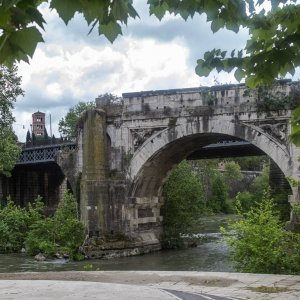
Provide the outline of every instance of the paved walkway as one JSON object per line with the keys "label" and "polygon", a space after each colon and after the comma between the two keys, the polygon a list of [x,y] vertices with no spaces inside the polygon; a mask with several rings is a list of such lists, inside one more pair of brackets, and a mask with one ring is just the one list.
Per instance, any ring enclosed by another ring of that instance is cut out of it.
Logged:
{"label": "paved walkway", "polygon": [[284,275],[245,274],[241,273],[206,272],[171,272],[149,271],[92,271],[90,272],[56,272],[34,273],[0,273],[0,299],[39,299],[43,300],[48,299],[101,299],[118,300],[122,299],[131,300],[139,299],[152,300],[162,299],[203,300],[211,299],[218,300],[258,299],[300,299],[300,276]]}

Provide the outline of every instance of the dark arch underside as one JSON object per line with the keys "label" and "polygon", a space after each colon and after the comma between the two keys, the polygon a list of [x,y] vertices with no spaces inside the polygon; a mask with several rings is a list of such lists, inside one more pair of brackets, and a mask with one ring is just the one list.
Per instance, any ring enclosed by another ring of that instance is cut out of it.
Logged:
{"label": "dark arch underside", "polygon": [[[201,159],[227,157],[259,155],[267,155],[263,151],[254,145],[239,138],[224,134],[210,133],[203,133],[186,136],[169,143],[154,154],[144,165],[132,186],[130,194],[134,197],[155,197],[160,196],[161,188],[164,182],[168,176],[168,172],[181,161],[184,159]],[[232,146],[228,146],[231,142]]]}

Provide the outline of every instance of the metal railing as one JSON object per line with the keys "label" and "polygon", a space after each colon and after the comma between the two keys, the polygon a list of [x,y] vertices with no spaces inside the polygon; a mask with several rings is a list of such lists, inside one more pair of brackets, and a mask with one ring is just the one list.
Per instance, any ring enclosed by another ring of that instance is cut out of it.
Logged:
{"label": "metal railing", "polygon": [[46,146],[34,147],[28,148],[24,148],[21,153],[20,157],[16,164],[18,165],[25,164],[33,164],[38,163],[55,161],[58,151],[65,151],[74,150],[78,147],[76,143],[66,143],[64,144],[58,144]]}

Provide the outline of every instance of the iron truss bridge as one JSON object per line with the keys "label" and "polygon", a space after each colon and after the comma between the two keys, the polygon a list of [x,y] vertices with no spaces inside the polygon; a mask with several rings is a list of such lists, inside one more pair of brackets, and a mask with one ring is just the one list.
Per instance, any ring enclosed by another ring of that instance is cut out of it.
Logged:
{"label": "iron truss bridge", "polygon": [[20,157],[16,164],[18,165],[27,164],[32,164],[48,162],[54,162],[59,151],[66,151],[73,150],[77,149],[77,144],[75,143],[66,143],[64,144],[59,144],[43,146],[36,147],[24,148],[21,153]]}

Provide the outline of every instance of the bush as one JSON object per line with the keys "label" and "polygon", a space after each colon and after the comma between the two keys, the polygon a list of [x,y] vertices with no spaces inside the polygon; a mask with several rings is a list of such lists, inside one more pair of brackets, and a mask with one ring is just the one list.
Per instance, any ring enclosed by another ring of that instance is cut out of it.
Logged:
{"label": "bush", "polygon": [[22,208],[14,203],[9,197],[7,200],[6,207],[0,206],[0,252],[15,252],[19,251],[24,247],[24,243],[28,233],[29,227],[36,222],[43,218],[42,213],[43,205],[41,197],[38,197],[35,201],[35,206],[29,205],[28,209]]}
{"label": "bush", "polygon": [[67,255],[71,258],[78,258],[79,246],[82,245],[85,235],[85,231],[83,223],[78,218],[77,205],[76,198],[70,193],[66,193],[59,204],[54,216],[39,221],[31,225],[26,242],[26,246],[29,253],[34,255],[41,252],[49,256],[53,255],[58,252]]}
{"label": "bush", "polygon": [[231,258],[236,264],[236,269],[243,272],[287,274],[288,273],[300,273],[300,251],[299,246],[300,240],[300,236],[294,233],[285,231],[281,222],[273,201],[270,197],[270,191],[268,188],[264,193],[263,197],[259,203],[248,212],[242,215],[244,218],[237,222],[229,225],[228,229],[221,228],[226,240],[232,251]]}
{"label": "bush", "polygon": [[253,207],[254,203],[253,195],[249,192],[247,191],[243,191],[245,192],[238,192],[237,197],[236,195],[235,202],[236,208],[239,213],[243,214],[249,211]]}
{"label": "bush", "polygon": [[37,222],[30,227],[30,230],[26,239],[26,246],[27,252],[31,255],[35,255],[41,252],[47,256],[51,256],[55,254],[58,250],[58,246],[56,243],[56,226],[54,218],[47,218]]}

